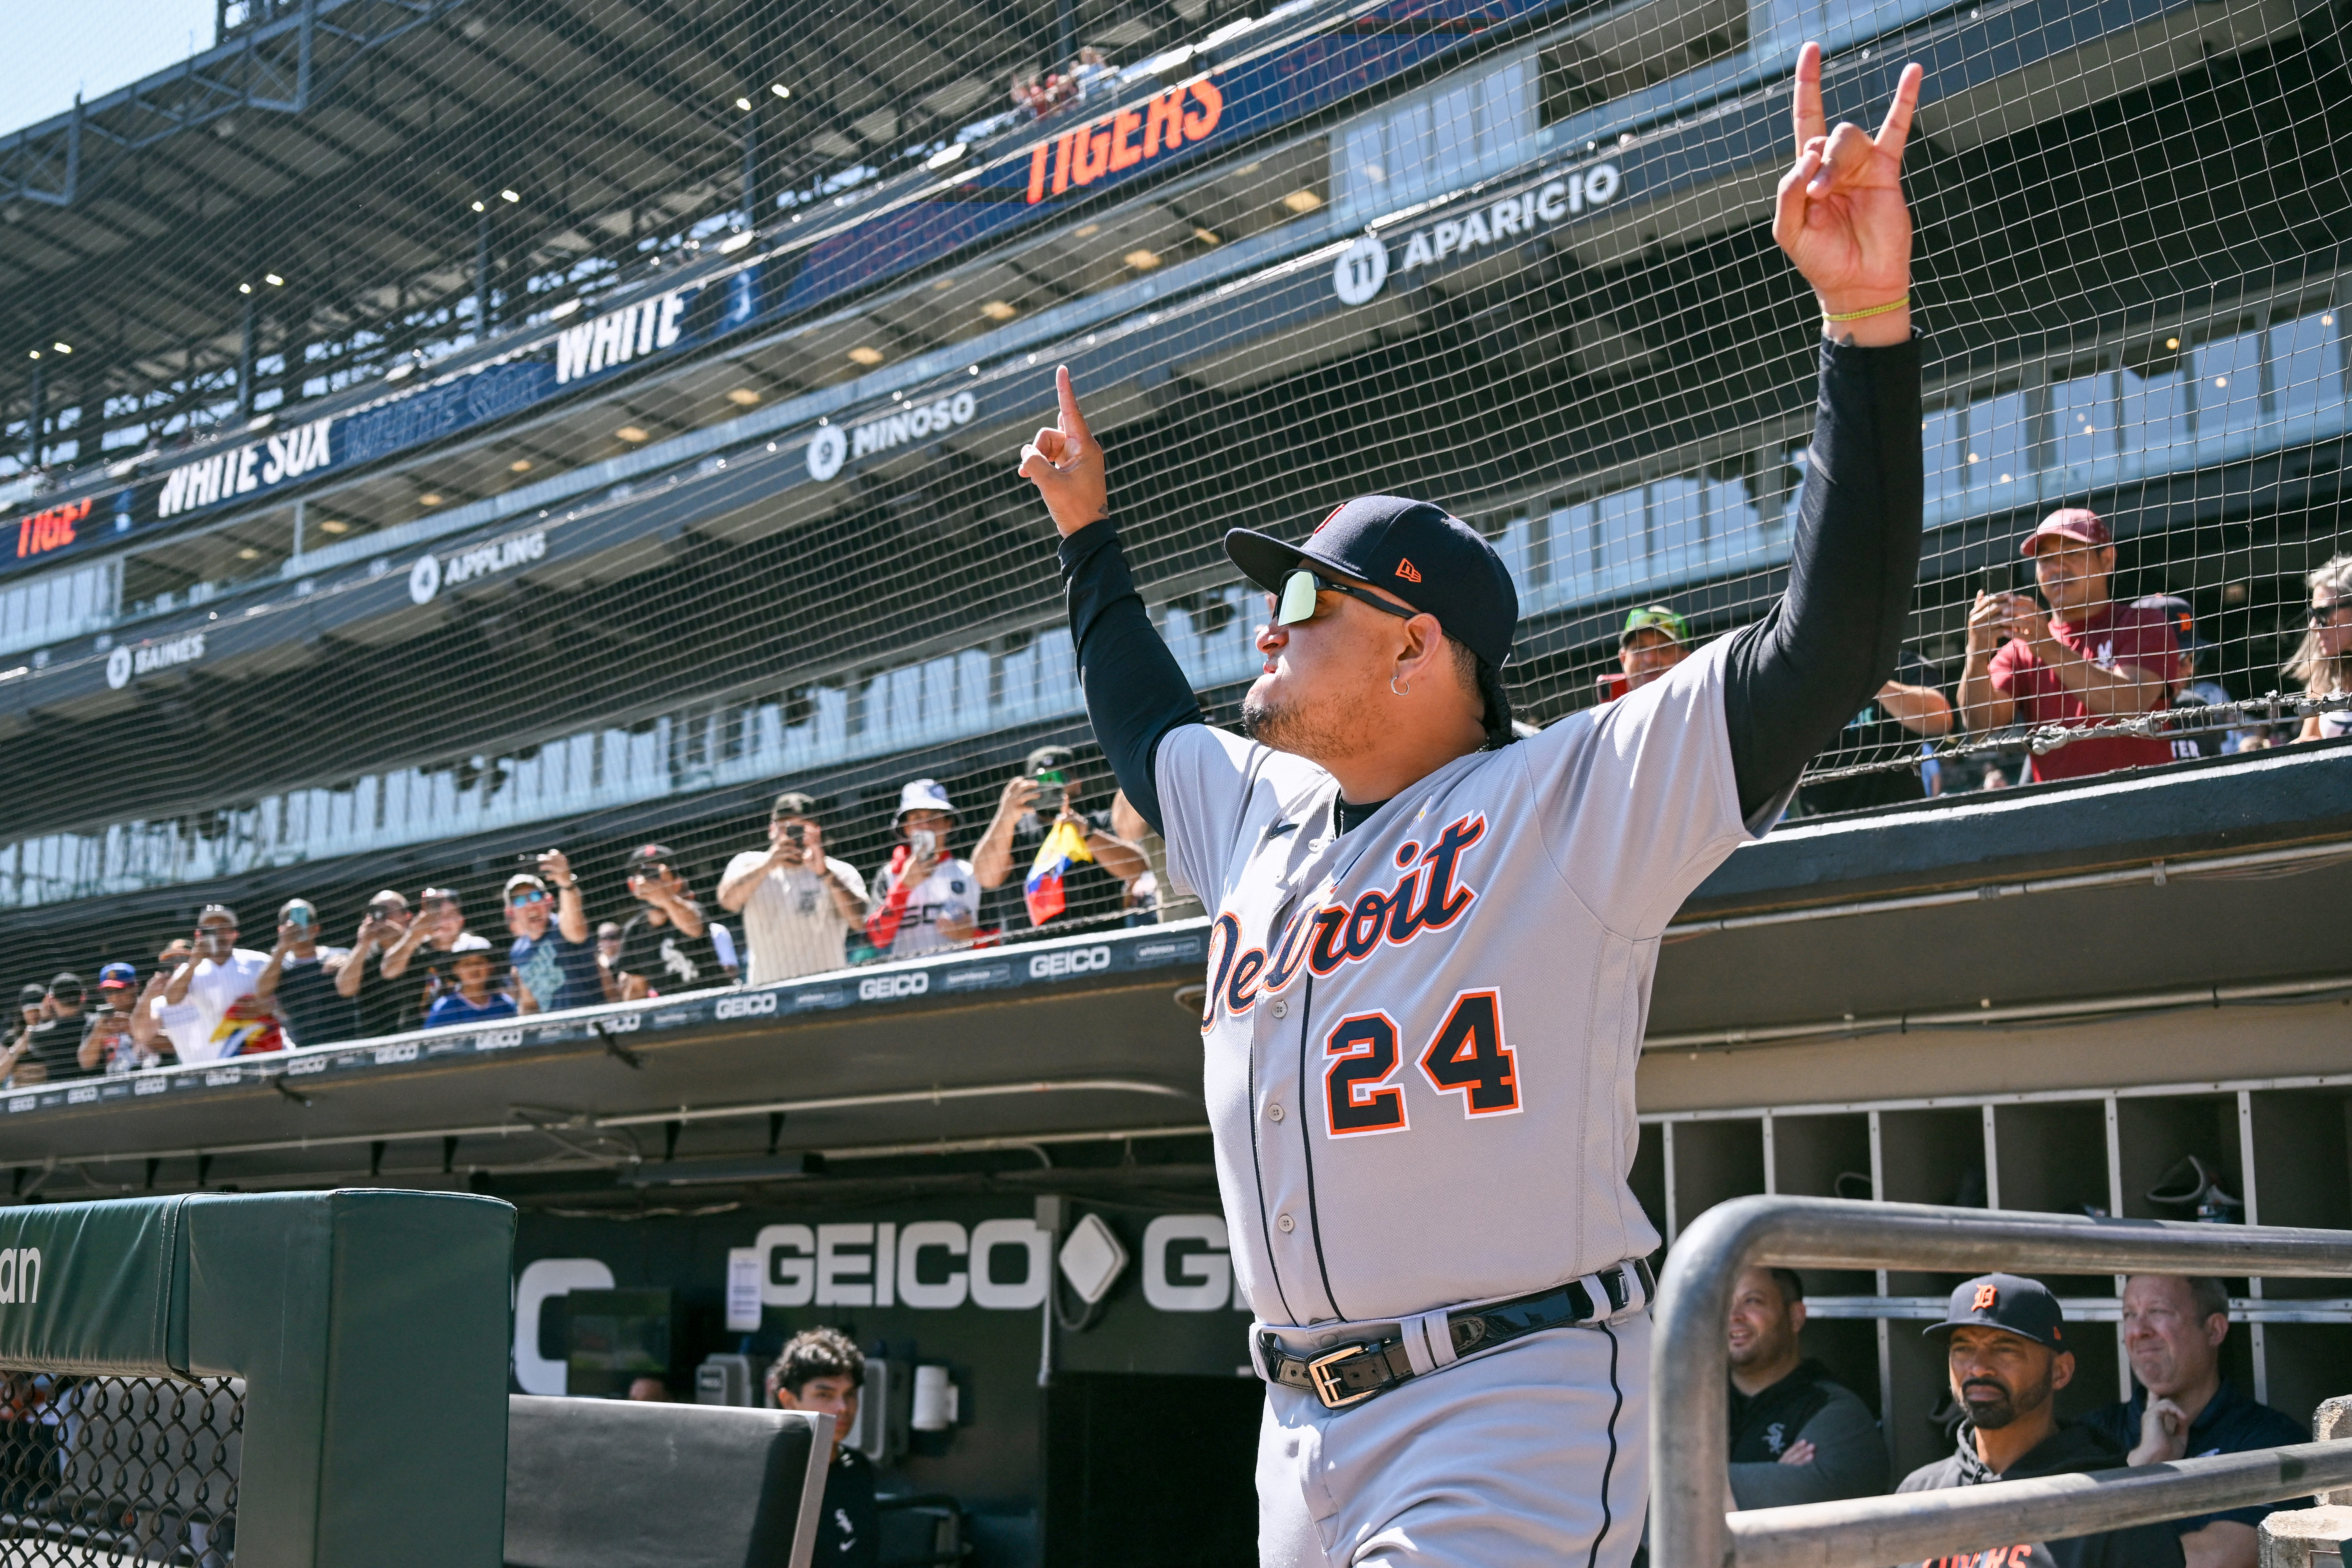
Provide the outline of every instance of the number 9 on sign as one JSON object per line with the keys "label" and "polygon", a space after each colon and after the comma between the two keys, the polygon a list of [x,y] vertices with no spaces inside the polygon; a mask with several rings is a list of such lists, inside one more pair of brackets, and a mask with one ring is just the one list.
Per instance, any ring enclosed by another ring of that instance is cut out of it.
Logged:
{"label": "number 9 on sign", "polygon": [[1353,306],[1364,304],[1380,293],[1389,271],[1389,259],[1385,243],[1376,237],[1363,235],[1338,256],[1333,269],[1333,289],[1343,303]]}

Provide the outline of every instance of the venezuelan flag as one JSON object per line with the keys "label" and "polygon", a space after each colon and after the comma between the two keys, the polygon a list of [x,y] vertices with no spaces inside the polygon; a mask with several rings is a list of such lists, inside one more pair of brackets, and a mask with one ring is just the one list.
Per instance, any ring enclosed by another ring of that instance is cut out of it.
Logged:
{"label": "venezuelan flag", "polygon": [[1073,864],[1092,863],[1083,826],[1066,820],[1057,820],[1049,830],[1036,855],[1024,885],[1024,900],[1032,925],[1041,927],[1066,910],[1065,878]]}

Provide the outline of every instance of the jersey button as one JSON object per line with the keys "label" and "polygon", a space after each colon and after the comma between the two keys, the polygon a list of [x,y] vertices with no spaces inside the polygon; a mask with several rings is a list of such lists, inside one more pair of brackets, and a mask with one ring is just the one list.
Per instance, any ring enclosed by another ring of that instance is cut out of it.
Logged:
{"label": "jersey button", "polygon": [[1271,1005],[1271,1011],[1274,1016],[1279,1019],[1286,1016],[1287,1008],[1286,1000],[1276,999]]}
{"label": "jersey button", "polygon": [[1288,1214],[1285,1213],[1278,1215],[1276,1219],[1276,1226],[1279,1231],[1286,1235],[1291,1233],[1294,1229],[1294,1221]]}
{"label": "jersey button", "polygon": [[1285,1113],[1282,1107],[1277,1103],[1273,1103],[1269,1105],[1267,1113],[1270,1120],[1276,1122],[1280,1122],[1284,1118]]}

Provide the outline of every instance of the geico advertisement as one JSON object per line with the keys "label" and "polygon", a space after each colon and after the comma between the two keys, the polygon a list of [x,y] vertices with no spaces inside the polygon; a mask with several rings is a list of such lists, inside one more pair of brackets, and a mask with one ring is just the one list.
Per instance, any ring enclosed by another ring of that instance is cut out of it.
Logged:
{"label": "geico advertisement", "polygon": [[[1044,1305],[1055,1264],[1051,1237],[1028,1217],[983,1220],[970,1226],[950,1220],[775,1224],[761,1228],[750,1247],[730,1249],[730,1296],[747,1294],[754,1279],[761,1307],[902,1307],[920,1310],[1032,1310]],[[1237,1297],[1223,1219],[1213,1213],[1157,1215],[1146,1225],[1139,1249],[1128,1267],[1139,1276],[1141,1299],[1151,1308],[1170,1313],[1246,1310]]]}

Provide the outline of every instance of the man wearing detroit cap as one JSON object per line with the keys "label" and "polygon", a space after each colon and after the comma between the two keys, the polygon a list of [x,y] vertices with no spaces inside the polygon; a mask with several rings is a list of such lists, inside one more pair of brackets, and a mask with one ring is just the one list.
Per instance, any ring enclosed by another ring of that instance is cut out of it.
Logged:
{"label": "man wearing detroit cap", "polygon": [[1316,505],[1303,542],[1235,528],[1223,540],[1233,563],[1269,595],[1261,674],[1242,704],[1242,734],[1209,726],[1131,582],[1110,516],[1105,459],[1062,372],[1058,418],[1022,455],[1057,528],[1081,679],[1093,727],[1129,802],[1168,841],[1171,869],[1213,909],[1203,999],[1206,1102],[1237,1286],[1255,1314],[1250,1356],[1269,1387],[1256,1463],[1262,1563],[1623,1566],[1640,1538],[1646,1488],[1649,1255],[1659,1240],[1626,1184],[1637,1140],[1633,1082],[1659,936],[1692,888],[1779,815],[1805,764],[1894,669],[1920,543],[1919,357],[1908,319],[1910,224],[1896,176],[1920,68],[1906,68],[1879,136],[1822,121],[1818,47],[1805,46],[1796,66],[1796,163],[1780,184],[1774,228],[1826,316],[1813,458],[1828,480],[1805,486],[1786,597],[1758,623],[1698,649],[1642,689],[1518,739],[1504,679],[1519,614],[1513,581],[1482,534],[1433,502],[1383,494]]}
{"label": "man wearing detroit cap", "polygon": [[[2123,1468],[2126,1456],[2090,1426],[2057,1419],[2054,1395],[2071,1382],[2076,1370],[2059,1302],[2044,1286],[2030,1279],[1997,1272],[1967,1281],[1951,1293],[1945,1320],[1927,1329],[1929,1338],[1945,1338],[1950,1392],[1966,1414],[1955,1454],[1906,1476],[1897,1492],[1933,1490],[2006,1480]],[[2154,1524],[1930,1559],[1925,1568],[2170,1568],[2183,1562],[2179,1535],[2169,1524]]]}
{"label": "man wearing detroit cap", "polygon": [[[2117,605],[2109,597],[2116,557],[2110,531],[2096,514],[2082,507],[2051,512],[2023,542],[2022,552],[2032,561],[2042,605],[2023,593],[1979,593],[1970,614],[1959,693],[1964,722],[1971,732],[1982,733],[2015,723],[2077,727],[2101,720],[2143,714],[2169,705],[2177,649],[2169,615],[2135,604]],[[2168,739],[2116,735],[2082,740],[2032,758],[2032,781],[2088,776],[2126,767],[2158,765],[2173,760]]]}

